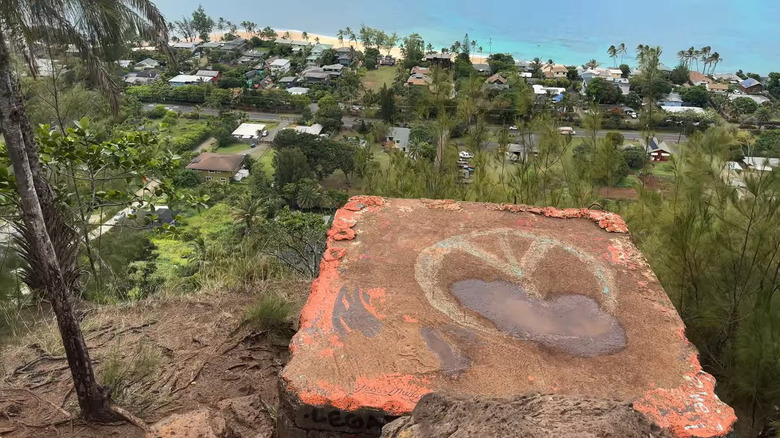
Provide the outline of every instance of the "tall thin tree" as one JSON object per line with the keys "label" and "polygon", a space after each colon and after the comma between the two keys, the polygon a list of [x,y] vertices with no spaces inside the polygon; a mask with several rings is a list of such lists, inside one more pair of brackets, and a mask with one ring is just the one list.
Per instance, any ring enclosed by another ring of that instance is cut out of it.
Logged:
{"label": "tall thin tree", "polygon": [[149,0],[108,0],[99,4],[82,0],[4,0],[0,5],[2,9],[0,39],[0,128],[13,167],[22,219],[21,227],[27,257],[36,274],[37,280],[50,301],[56,317],[82,415],[88,420],[113,421],[122,411],[111,404],[108,390],[97,383],[83,335],[73,311],[71,299],[78,294],[79,286],[74,254],[75,237],[62,211],[55,202],[53,191],[41,166],[37,145],[11,60],[11,50],[17,51],[29,57],[33,48],[42,45],[72,44],[78,51],[85,66],[102,88],[109,92],[109,101],[113,110],[118,111],[118,88],[103,61],[116,60],[123,52],[126,38],[134,34],[156,43],[169,55],[167,26],[159,10]]}

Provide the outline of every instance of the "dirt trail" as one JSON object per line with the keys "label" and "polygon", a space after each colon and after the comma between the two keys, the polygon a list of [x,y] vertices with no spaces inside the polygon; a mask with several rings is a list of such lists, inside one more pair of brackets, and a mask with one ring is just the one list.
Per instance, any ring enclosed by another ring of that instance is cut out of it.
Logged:
{"label": "dirt trail", "polygon": [[[187,297],[149,300],[128,305],[106,306],[89,311],[82,324],[97,374],[105,379],[110,374],[125,376],[116,390],[118,404],[151,424],[167,416],[200,408],[224,409],[220,402],[250,396],[263,407],[255,420],[256,436],[270,436],[277,403],[277,375],[286,362],[288,354],[286,340],[271,341],[263,334],[241,325],[244,311],[258,296],[250,293],[195,294]],[[30,335],[24,343],[8,347],[0,353],[0,434],[4,438],[18,437],[141,438],[144,432],[134,426],[123,423],[112,425],[89,425],[77,418],[78,410],[66,361],[53,332],[55,324]],[[303,296],[308,283],[288,282],[280,285],[268,286],[270,290],[284,288],[288,295]]]}

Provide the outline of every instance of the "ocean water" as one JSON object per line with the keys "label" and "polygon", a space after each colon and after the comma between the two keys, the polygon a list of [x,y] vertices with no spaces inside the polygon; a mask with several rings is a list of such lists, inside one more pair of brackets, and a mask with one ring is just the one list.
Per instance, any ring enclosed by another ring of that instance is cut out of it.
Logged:
{"label": "ocean water", "polygon": [[634,48],[639,44],[663,46],[662,62],[672,67],[678,63],[676,52],[692,47],[710,46],[722,56],[716,72],[733,72],[738,69],[765,74],[771,71],[780,71],[780,2],[776,0],[656,0],[647,2],[590,0],[523,1],[499,0],[373,0],[369,1],[349,0],[332,1],[296,0],[250,2],[239,0],[156,0],[157,4],[168,20],[176,20],[191,13],[200,3],[213,18],[222,17],[237,24],[244,20],[255,21],[260,27],[269,26],[280,29],[299,29],[314,34],[335,35],[338,30],[348,26],[356,31],[362,24],[402,35],[416,32],[437,48],[448,47],[466,33],[483,47],[485,55],[498,52],[510,53],[517,59],[542,58],[568,64],[582,64],[595,57],[605,66],[613,63],[606,53],[608,46],[623,43],[630,49],[624,60],[629,65],[634,64]]}

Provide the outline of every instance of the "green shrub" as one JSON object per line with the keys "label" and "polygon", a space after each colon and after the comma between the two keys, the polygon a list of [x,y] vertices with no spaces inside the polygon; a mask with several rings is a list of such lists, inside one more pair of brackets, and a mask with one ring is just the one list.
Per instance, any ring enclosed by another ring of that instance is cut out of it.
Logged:
{"label": "green shrub", "polygon": [[294,307],[291,302],[277,295],[271,294],[267,294],[261,296],[256,303],[247,309],[244,319],[245,323],[250,326],[267,332],[272,335],[279,336],[288,336],[292,333],[291,321],[294,311]]}

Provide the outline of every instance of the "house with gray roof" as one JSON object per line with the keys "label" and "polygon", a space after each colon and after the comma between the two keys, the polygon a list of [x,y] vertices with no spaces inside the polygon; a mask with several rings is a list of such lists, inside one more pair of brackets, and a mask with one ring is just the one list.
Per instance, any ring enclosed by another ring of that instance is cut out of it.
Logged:
{"label": "house with gray roof", "polygon": [[408,152],[410,134],[411,130],[409,128],[397,127],[393,127],[388,134],[385,140],[385,144],[392,146],[400,150],[405,153]]}

